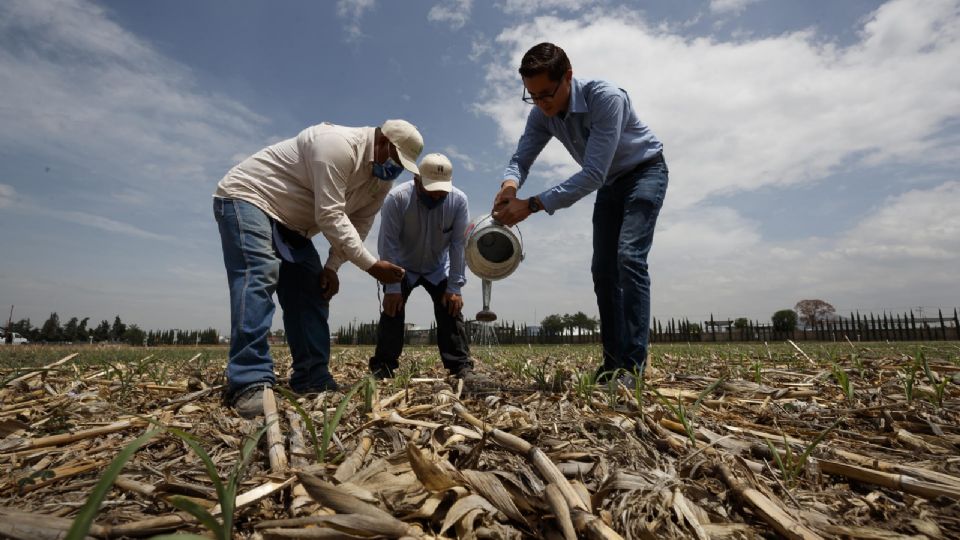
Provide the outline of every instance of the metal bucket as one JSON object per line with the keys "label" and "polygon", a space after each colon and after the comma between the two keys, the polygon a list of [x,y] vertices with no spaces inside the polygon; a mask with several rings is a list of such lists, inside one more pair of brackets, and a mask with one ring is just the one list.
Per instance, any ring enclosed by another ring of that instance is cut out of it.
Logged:
{"label": "metal bucket", "polygon": [[502,279],[513,273],[523,259],[522,236],[518,236],[520,230],[515,231],[495,221],[490,214],[486,214],[474,220],[467,229],[465,233],[465,252],[466,264],[473,273],[482,279],[493,281]]}
{"label": "metal bucket", "polygon": [[465,232],[465,256],[467,265],[473,273],[482,279],[483,309],[475,315],[478,321],[491,322],[498,317],[489,308],[492,285],[492,281],[503,279],[513,273],[523,259],[522,238],[517,227],[516,232],[494,220],[489,213],[475,219]]}

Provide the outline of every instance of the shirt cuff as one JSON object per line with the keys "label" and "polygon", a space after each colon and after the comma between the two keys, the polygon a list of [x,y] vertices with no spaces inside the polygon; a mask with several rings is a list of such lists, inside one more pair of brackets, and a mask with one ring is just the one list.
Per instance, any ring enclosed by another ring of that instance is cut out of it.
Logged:
{"label": "shirt cuff", "polygon": [[556,205],[556,201],[553,200],[555,194],[552,190],[548,190],[536,195],[539,200],[543,208],[549,215],[553,215],[556,210],[559,209]]}
{"label": "shirt cuff", "polygon": [[392,283],[384,285],[384,290],[386,294],[402,294],[402,288],[401,283]]}
{"label": "shirt cuff", "polygon": [[454,294],[461,295],[461,287],[457,286],[449,285],[448,286],[445,292]]}
{"label": "shirt cuff", "polygon": [[368,270],[371,266],[377,262],[377,258],[375,257],[364,248],[362,252],[356,259],[351,259],[351,261],[359,268],[364,271]]}
{"label": "shirt cuff", "polygon": [[324,267],[333,271],[337,272],[344,262],[342,258],[340,257],[331,249],[328,255],[328,258],[324,266]]}

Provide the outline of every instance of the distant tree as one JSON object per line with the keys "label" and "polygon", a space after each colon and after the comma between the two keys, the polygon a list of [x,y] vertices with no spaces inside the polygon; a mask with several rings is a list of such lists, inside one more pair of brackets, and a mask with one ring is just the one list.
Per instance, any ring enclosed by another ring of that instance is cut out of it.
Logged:
{"label": "distant tree", "polygon": [[122,340],[127,328],[125,324],[120,319],[119,315],[117,315],[111,328],[110,333],[110,339],[114,341],[118,341]]}
{"label": "distant tree", "polygon": [[816,327],[817,323],[836,314],[835,308],[827,302],[819,299],[808,299],[799,301],[795,306],[795,310],[799,315],[802,322],[808,327]]}
{"label": "distant tree", "polygon": [[796,311],[789,309],[776,311],[771,318],[774,330],[778,332],[789,332],[796,328],[798,317]]}
{"label": "distant tree", "polygon": [[142,345],[145,337],[146,337],[146,332],[141,329],[135,324],[132,324],[128,326],[124,325],[125,327],[124,333],[121,337],[121,340],[126,343],[132,345]]}
{"label": "distant tree", "polygon": [[565,328],[565,324],[562,316],[558,314],[551,314],[544,318],[541,323],[542,332],[546,335],[551,336],[561,334]]}
{"label": "distant tree", "polygon": [[568,329],[570,333],[573,336],[573,331],[575,327],[573,317],[569,314],[563,314],[561,318],[563,326],[563,333],[565,334]]}
{"label": "distant tree", "polygon": [[54,311],[43,325],[40,331],[40,338],[42,341],[53,342],[57,342],[61,340],[62,330],[59,317],[57,313]]}
{"label": "distant tree", "polygon": [[25,318],[12,324],[12,331],[18,333],[22,336],[33,342],[40,341],[39,333],[40,333],[38,328],[33,327],[29,318]]}
{"label": "distant tree", "polygon": [[700,335],[702,332],[702,328],[701,324],[697,323],[693,323],[687,322],[688,335]]}
{"label": "distant tree", "polygon": [[99,342],[107,341],[111,339],[110,329],[111,331],[110,322],[106,320],[102,320],[100,324],[93,330],[94,341]]}
{"label": "distant tree", "polygon": [[89,319],[89,317],[84,317],[80,322],[77,329],[76,336],[76,340],[84,342],[88,340],[90,333],[87,327]]}
{"label": "distant tree", "polygon": [[570,324],[577,329],[579,334],[583,334],[585,332],[595,332],[599,324],[597,320],[587,315],[583,311],[579,311],[571,316],[570,317]]}
{"label": "distant tree", "polygon": [[747,328],[749,325],[748,319],[746,318],[740,317],[742,318],[737,318],[734,322],[734,328],[743,329]]}
{"label": "distant tree", "polygon": [[77,335],[79,327],[79,319],[76,317],[72,317],[66,324],[63,329],[62,338],[65,341],[69,342],[73,342],[77,340]]}

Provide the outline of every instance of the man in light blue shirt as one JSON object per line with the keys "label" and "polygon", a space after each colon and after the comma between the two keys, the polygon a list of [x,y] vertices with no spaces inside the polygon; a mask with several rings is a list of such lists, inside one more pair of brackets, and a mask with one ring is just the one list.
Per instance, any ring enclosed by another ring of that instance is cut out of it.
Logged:
{"label": "man in light blue shirt", "polygon": [[380,258],[405,269],[405,277],[400,283],[388,284],[384,287],[383,309],[379,323],[377,348],[369,363],[370,371],[379,379],[392,377],[398,367],[404,339],[404,305],[413,289],[422,285],[433,300],[437,331],[437,343],[444,367],[455,377],[466,379],[472,376],[473,361],[470,356],[462,309],[461,289],[465,283],[464,235],[469,222],[468,199],[462,191],[452,186],[452,164],[443,154],[427,154],[419,166],[420,173],[413,180],[395,187],[387,196],[382,208],[378,246]]}
{"label": "man in light blue shirt", "polygon": [[[557,210],[568,207],[592,192],[597,192],[593,216],[593,248],[592,271],[600,318],[604,361],[597,374],[601,380],[622,369],[621,381],[630,386],[636,383],[633,376],[642,373],[646,365],[650,314],[650,283],[647,260],[657,219],[667,188],[668,172],[660,141],[638,117],[627,92],[604,80],[575,80],[569,60],[562,48],[550,43],[541,43],[530,49],[523,57],[519,71],[524,84],[523,101],[537,106],[531,110],[516,151],[505,170],[501,187],[494,201],[493,218],[510,227],[542,209],[551,215]],[[581,167],[580,171],[559,184],[527,199],[517,199],[517,191],[523,184],[536,158],[552,137],[557,138]]]}

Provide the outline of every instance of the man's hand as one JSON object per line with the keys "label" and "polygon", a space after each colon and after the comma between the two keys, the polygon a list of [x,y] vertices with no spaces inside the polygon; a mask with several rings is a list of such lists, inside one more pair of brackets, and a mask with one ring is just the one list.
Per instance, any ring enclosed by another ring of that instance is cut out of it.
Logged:
{"label": "man's hand", "polygon": [[401,293],[385,293],[383,300],[383,312],[390,317],[394,317],[402,311],[403,307],[403,297]]}
{"label": "man's hand", "polygon": [[403,279],[404,275],[404,269],[385,260],[377,260],[366,272],[379,281],[386,284],[397,283]]}
{"label": "man's hand", "polygon": [[497,194],[494,201],[494,211],[503,203],[508,200],[516,198],[518,188],[517,183],[513,180],[507,180],[502,183],[501,188]]}
{"label": "man's hand", "polygon": [[461,295],[456,293],[446,292],[442,299],[442,305],[446,306],[449,314],[455,316],[459,315],[463,307],[463,300]]}
{"label": "man's hand", "polygon": [[506,226],[512,226],[526,219],[531,213],[529,207],[529,201],[526,199],[520,199],[514,198],[505,200],[493,211],[492,216],[496,221]]}
{"label": "man's hand", "polygon": [[336,271],[329,268],[324,268],[320,278],[320,285],[323,292],[322,297],[328,301],[339,292],[339,279]]}

